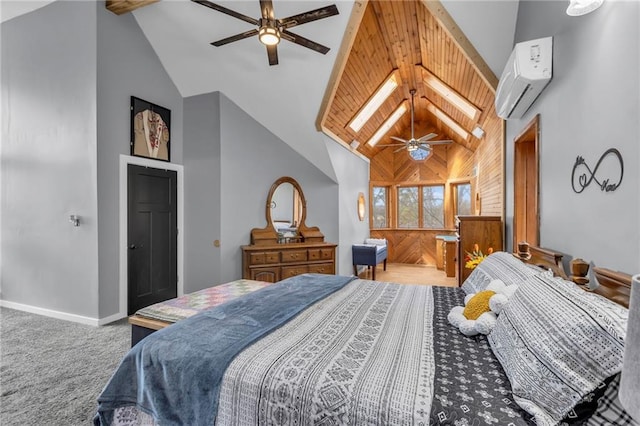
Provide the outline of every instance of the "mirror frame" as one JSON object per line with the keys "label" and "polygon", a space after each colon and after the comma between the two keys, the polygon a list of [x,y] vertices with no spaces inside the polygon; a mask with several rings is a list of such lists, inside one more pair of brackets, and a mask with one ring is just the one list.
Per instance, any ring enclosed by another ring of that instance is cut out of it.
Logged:
{"label": "mirror frame", "polygon": [[275,227],[273,226],[273,222],[271,214],[271,207],[273,196],[275,192],[281,184],[287,183],[291,184],[298,193],[301,202],[301,206],[300,219],[297,228],[304,228],[304,225],[306,217],[306,201],[304,195],[300,186],[296,180],[290,177],[285,176],[280,178],[273,183],[268,194],[266,205],[266,218],[268,226],[271,226],[275,233]]}
{"label": "mirror frame", "polygon": [[263,245],[278,244],[278,236],[272,221],[271,212],[271,204],[273,195],[280,184],[285,183],[290,183],[298,192],[301,203],[301,208],[300,221],[297,227],[300,238],[298,242],[289,244],[324,243],[324,236],[320,231],[318,227],[310,227],[306,225],[306,199],[299,183],[292,177],[285,176],[278,179],[272,184],[267,197],[265,207],[265,215],[268,225],[264,228],[255,228],[251,230],[251,244],[256,245]]}

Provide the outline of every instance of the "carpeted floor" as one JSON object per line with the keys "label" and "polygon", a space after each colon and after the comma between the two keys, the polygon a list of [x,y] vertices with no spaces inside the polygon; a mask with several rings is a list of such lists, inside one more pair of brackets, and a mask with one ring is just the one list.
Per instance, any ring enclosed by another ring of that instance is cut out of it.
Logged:
{"label": "carpeted floor", "polygon": [[0,425],[90,425],[96,408],[96,399],[124,355],[130,347],[130,328],[125,319],[102,327],[93,327],[0,307]]}

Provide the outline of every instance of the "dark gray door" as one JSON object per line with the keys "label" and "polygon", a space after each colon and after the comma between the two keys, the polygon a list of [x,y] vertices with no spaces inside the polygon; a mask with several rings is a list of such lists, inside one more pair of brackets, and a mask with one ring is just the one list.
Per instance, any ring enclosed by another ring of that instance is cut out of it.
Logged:
{"label": "dark gray door", "polygon": [[128,315],[134,314],[140,308],[177,296],[177,172],[132,165],[128,165]]}

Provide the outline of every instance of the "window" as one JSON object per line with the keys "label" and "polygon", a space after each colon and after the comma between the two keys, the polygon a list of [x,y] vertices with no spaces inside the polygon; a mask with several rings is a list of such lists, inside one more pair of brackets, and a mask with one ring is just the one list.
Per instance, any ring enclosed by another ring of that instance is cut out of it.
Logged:
{"label": "window", "polygon": [[455,203],[455,215],[472,215],[471,202],[471,183],[462,183],[454,185]]}
{"label": "window", "polygon": [[373,187],[372,190],[372,196],[371,196],[373,208],[372,217],[372,228],[388,228],[388,187]]}
{"label": "window", "polygon": [[419,212],[418,187],[400,187],[398,190],[398,228],[419,228]]}
{"label": "window", "polygon": [[424,185],[426,186],[404,187],[398,187],[398,194],[397,205],[398,211],[398,228],[444,228],[444,185]]}
{"label": "window", "polygon": [[440,185],[436,185],[432,186],[426,186],[422,188],[423,224],[423,228],[444,228],[444,186]]}

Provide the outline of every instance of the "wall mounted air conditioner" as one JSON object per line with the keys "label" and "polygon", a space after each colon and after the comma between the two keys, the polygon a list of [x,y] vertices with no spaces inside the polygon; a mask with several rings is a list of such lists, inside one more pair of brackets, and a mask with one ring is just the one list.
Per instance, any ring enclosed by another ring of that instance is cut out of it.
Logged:
{"label": "wall mounted air conditioner", "polygon": [[496,114],[503,119],[514,118],[521,118],[533,103],[552,78],[552,48],[553,44],[552,37],[538,39],[517,43],[508,60],[499,82],[495,99]]}

